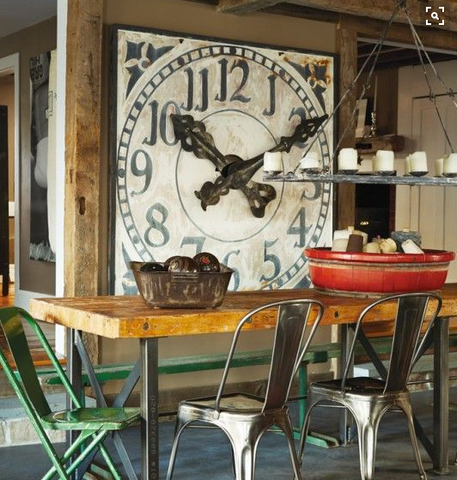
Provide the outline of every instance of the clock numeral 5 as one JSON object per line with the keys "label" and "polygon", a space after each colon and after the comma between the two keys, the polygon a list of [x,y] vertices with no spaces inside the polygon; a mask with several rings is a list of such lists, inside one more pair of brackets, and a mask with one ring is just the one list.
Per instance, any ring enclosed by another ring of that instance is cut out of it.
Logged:
{"label": "clock numeral 5", "polygon": [[264,263],[269,262],[273,264],[273,272],[270,276],[262,275],[260,281],[268,282],[274,279],[280,273],[281,265],[279,257],[267,251],[270,247],[274,246],[278,240],[278,239],[271,241],[265,241],[264,246]]}
{"label": "clock numeral 5", "polygon": [[[302,248],[306,246],[306,235],[309,231],[311,227],[306,227],[306,211],[305,207],[301,207],[299,211],[293,220],[290,226],[287,231],[287,234],[292,235],[298,235],[299,237],[298,241],[294,245],[294,247],[300,247]],[[298,226],[296,226],[297,220],[298,222]]]}
{"label": "clock numeral 5", "polygon": [[240,250],[239,249],[237,250],[233,250],[227,253],[222,262],[225,265],[230,267],[233,271],[233,272],[230,284],[234,286],[230,289],[235,291],[238,290],[240,282],[240,275],[239,270],[231,266],[229,266],[230,257],[234,255],[238,256],[240,254]]}
{"label": "clock numeral 5", "polygon": [[[149,225],[145,232],[145,242],[152,247],[163,247],[170,239],[170,234],[168,230],[165,226],[165,223],[168,217],[169,213],[165,206],[160,203],[156,203],[147,210],[146,219]],[[160,219],[156,219],[156,212],[160,215]],[[157,241],[157,231],[161,240]]]}

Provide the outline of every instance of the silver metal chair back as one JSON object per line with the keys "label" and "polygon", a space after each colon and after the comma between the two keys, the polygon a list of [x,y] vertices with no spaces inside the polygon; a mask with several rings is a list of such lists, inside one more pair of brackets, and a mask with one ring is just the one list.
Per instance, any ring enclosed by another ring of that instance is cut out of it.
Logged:
{"label": "silver metal chair back", "polygon": [[[416,362],[424,352],[423,348],[428,339],[442,304],[442,300],[438,295],[431,293],[406,293],[383,298],[366,307],[360,315],[355,328],[355,333],[342,379],[342,389],[344,390],[348,374],[352,366],[352,357],[357,340],[357,336],[367,315],[374,309],[393,302],[397,303],[391,351],[385,384],[384,393],[389,392],[403,390],[406,386],[407,381],[413,367]],[[421,339],[428,309],[431,317],[425,333]],[[429,308],[430,299],[436,299],[436,305]]]}
{"label": "silver metal chair back", "polygon": [[[322,317],[324,306],[320,301],[297,299],[271,303],[254,310],[241,319],[235,332],[221,381],[216,399],[216,410],[219,410],[220,400],[223,394],[231,363],[243,326],[247,323],[253,321],[253,317],[262,311],[277,309],[277,316],[270,367],[263,410],[283,407],[287,400],[293,380],[305,353],[313,338]],[[311,312],[315,312],[316,316],[311,326],[309,324]]]}

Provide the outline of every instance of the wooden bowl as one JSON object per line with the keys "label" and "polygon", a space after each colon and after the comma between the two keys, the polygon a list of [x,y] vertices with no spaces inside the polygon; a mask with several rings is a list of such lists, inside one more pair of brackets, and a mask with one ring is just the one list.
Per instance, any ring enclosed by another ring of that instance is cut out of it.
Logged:
{"label": "wooden bowl", "polygon": [[399,293],[429,291],[435,291],[440,289],[446,280],[449,264],[455,257],[454,252],[437,250],[424,250],[424,254],[415,254],[395,253],[391,254],[332,252],[329,248],[306,248],[305,253],[309,260],[309,269],[311,281],[317,289],[330,294],[340,294],[370,296],[380,296]]}

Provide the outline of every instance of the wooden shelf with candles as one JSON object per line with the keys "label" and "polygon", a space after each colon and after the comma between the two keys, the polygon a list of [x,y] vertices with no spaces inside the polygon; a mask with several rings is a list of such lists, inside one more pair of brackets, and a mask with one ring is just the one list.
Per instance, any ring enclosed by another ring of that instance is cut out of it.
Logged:
{"label": "wooden shelf with candles", "polygon": [[356,148],[360,155],[371,154],[375,153],[379,150],[390,150],[396,152],[403,151],[405,141],[403,136],[399,136],[394,134],[389,134],[391,135],[386,135],[371,137],[356,138]]}

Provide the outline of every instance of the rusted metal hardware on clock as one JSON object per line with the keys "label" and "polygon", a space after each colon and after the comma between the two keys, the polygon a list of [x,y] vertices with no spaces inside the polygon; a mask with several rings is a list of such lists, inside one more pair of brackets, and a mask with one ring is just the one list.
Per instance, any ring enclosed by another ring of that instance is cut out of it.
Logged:
{"label": "rusted metal hardware on clock", "polygon": [[[259,219],[265,215],[265,209],[269,202],[276,198],[276,191],[272,185],[256,182],[252,180],[253,175],[262,167],[264,152],[246,161],[234,154],[222,154],[217,148],[211,134],[207,132],[204,122],[195,120],[191,115],[171,115],[175,136],[181,143],[182,148],[187,152],[193,152],[197,158],[210,160],[221,175],[213,182],[209,181],[205,182],[199,191],[195,191],[195,195],[201,202],[202,209],[206,211],[207,206],[218,204],[221,196],[229,194],[230,189],[240,189],[248,200],[252,214]],[[269,150],[269,152],[289,152],[293,145],[297,143],[304,143],[316,133],[328,116],[328,114],[319,117],[304,119],[297,126],[293,134],[287,137],[282,137],[277,145]]]}

